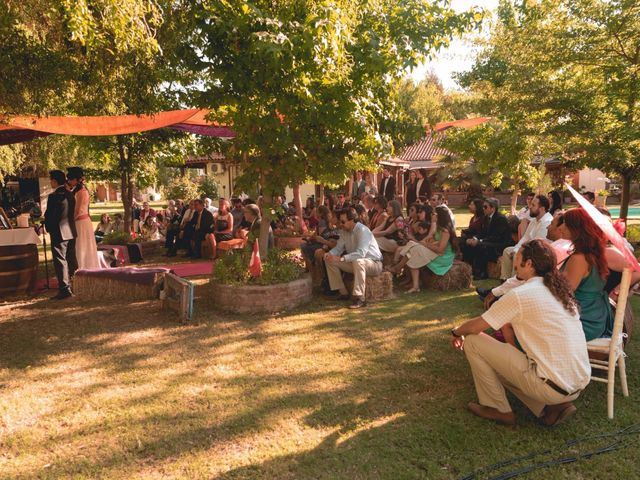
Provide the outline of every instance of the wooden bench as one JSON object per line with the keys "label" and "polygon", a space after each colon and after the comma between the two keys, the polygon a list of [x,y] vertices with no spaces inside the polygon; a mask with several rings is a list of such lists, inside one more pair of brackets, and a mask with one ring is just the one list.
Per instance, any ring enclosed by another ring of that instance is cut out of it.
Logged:
{"label": "wooden bench", "polygon": [[422,287],[426,289],[444,291],[463,290],[471,288],[473,279],[471,266],[468,264],[459,260],[454,260],[452,267],[446,274],[441,276],[435,274],[427,267],[422,268],[420,272],[420,282]]}

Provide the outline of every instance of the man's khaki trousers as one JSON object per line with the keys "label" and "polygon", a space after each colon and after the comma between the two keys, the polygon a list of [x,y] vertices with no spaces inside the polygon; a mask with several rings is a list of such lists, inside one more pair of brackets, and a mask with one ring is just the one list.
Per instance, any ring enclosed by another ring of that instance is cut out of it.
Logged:
{"label": "man's khaki trousers", "polygon": [[485,406],[492,407],[503,413],[512,411],[506,396],[505,387],[523,402],[537,417],[541,416],[546,405],[553,405],[571,401],[578,397],[579,392],[568,396],[561,394],[545,383],[543,379],[538,376],[536,366],[525,354],[509,344],[503,343],[485,334],[465,336],[464,351],[471,367],[476,390],[480,404]]}
{"label": "man's khaki trousers", "polygon": [[516,248],[512,246],[505,248],[501,257],[501,272],[500,279],[503,280],[510,278],[514,275],[513,260],[515,255],[511,256],[515,249]]}
{"label": "man's khaki trousers", "polygon": [[352,296],[365,300],[366,275],[374,276],[379,275],[382,271],[382,262],[364,258],[352,261],[336,262],[325,262],[330,286],[331,290],[339,290],[342,295],[348,294],[342,277],[341,272],[346,272],[353,273],[354,277],[353,289]]}

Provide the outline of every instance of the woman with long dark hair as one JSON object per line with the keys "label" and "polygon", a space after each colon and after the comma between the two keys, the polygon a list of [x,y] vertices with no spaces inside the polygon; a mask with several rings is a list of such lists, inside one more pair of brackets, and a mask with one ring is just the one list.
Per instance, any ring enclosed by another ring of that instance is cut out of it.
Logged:
{"label": "woman with long dark hair", "polygon": [[460,244],[465,245],[467,240],[482,233],[485,220],[484,210],[483,208],[484,200],[480,198],[475,198],[469,202],[468,206],[469,210],[472,214],[468,228],[462,230],[460,240]]}
{"label": "woman with long dark hair", "polygon": [[387,203],[387,219],[384,225],[374,228],[372,232],[379,246],[380,250],[391,253],[393,253],[397,250],[401,236],[399,232],[404,230],[404,219],[402,215],[402,208],[400,202],[392,200]]}
{"label": "woman with long dark hair", "polygon": [[562,197],[560,193],[556,190],[548,192],[548,196],[550,204],[549,214],[554,215],[556,211],[562,209]]}
{"label": "woman with long dark hair", "polygon": [[605,286],[609,271],[606,256],[607,241],[602,231],[583,208],[575,208],[565,212],[559,230],[563,238],[569,240],[573,243],[573,250],[560,269],[565,273],[569,284],[573,290],[580,307],[580,318],[587,341],[611,334],[613,326],[613,316]]}

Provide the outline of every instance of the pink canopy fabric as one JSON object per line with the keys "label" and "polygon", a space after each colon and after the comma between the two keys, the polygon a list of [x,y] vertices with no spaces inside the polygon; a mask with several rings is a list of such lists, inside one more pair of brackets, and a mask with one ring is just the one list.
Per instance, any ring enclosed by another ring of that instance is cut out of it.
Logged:
{"label": "pink canopy fabric", "polygon": [[627,247],[624,239],[615,229],[610,219],[598,211],[594,205],[593,205],[579,193],[568,184],[565,184],[568,189],[580,205],[589,215],[601,229],[609,240],[624,256],[631,266],[632,270],[640,271],[640,265],[634,255]]}
{"label": "pink canopy fabric", "polygon": [[46,117],[20,116],[0,118],[0,145],[29,141],[39,137],[55,134],[87,136],[100,136],[130,134],[168,127],[201,135],[232,138],[235,134],[231,128],[207,121],[205,117],[209,114],[210,110],[198,109],[188,109],[162,112],[146,115],[98,116],[87,117],[58,116]]}

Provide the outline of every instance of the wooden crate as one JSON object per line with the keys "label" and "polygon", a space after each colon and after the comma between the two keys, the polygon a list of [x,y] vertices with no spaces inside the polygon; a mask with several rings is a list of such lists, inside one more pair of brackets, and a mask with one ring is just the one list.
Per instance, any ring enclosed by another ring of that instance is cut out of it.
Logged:
{"label": "wooden crate", "polygon": [[161,304],[161,308],[175,311],[179,316],[181,322],[185,323],[191,320],[193,315],[194,286],[193,283],[174,274],[169,273],[164,276],[164,287],[160,294]]}

